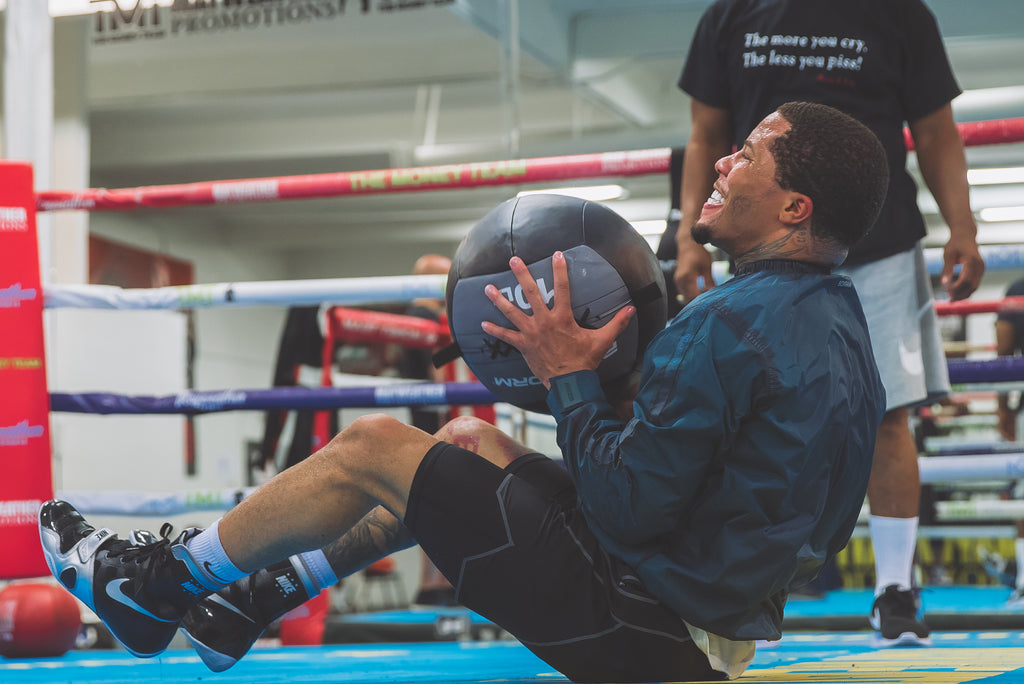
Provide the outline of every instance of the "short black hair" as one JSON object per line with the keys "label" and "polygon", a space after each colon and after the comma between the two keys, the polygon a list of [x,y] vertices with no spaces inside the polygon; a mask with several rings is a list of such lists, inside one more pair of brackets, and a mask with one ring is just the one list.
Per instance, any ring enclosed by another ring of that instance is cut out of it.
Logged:
{"label": "short black hair", "polygon": [[775,181],[784,189],[807,195],[814,204],[810,230],[823,238],[833,240],[848,248],[862,238],[874,224],[885,200],[890,178],[886,154],[877,136],[867,127],[852,117],[830,106],[807,102],[788,102],[776,110],[790,125],[790,131],[772,141],[771,150],[776,166]]}

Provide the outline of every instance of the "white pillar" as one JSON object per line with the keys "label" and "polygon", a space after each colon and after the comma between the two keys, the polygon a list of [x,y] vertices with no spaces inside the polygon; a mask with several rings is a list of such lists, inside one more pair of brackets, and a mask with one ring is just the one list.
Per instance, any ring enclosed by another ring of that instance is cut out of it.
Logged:
{"label": "white pillar", "polygon": [[[60,17],[54,21],[54,74],[53,187],[57,189],[82,189],[90,186],[90,139],[88,97],[88,68],[90,25],[90,16]],[[51,282],[79,284],[88,282],[88,247],[89,213],[82,211],[62,211],[51,214],[53,228]]]}
{"label": "white pillar", "polygon": [[[41,0],[8,0],[5,16],[4,65],[4,154],[7,158],[32,162],[34,169],[34,183],[37,190],[51,188],[53,121],[53,23],[48,11],[48,3]],[[52,281],[50,222],[44,214],[38,219],[41,275],[44,284]]]}
{"label": "white pillar", "polygon": [[520,66],[520,41],[518,0],[499,0],[500,46],[500,67],[499,80],[501,89],[502,111],[504,127],[503,133],[506,144],[506,153],[509,158],[519,157],[521,122],[519,88]]}

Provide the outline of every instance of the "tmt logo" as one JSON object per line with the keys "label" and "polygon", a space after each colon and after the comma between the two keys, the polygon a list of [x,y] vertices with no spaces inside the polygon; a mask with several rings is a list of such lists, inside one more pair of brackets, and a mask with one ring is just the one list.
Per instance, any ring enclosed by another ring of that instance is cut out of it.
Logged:
{"label": "tmt logo", "polygon": [[94,30],[95,34],[104,34],[123,33],[127,35],[135,34],[162,35],[166,32],[162,25],[162,6],[141,0],[89,0],[91,5],[96,6],[97,12],[95,16]]}

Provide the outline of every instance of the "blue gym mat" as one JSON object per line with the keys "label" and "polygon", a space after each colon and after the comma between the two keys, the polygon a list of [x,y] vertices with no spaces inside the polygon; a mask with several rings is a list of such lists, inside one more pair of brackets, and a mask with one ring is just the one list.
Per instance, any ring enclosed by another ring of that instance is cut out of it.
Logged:
{"label": "blue gym mat", "polygon": [[[460,633],[476,638],[490,638],[495,631],[487,620],[463,608],[413,609],[350,614],[334,617],[328,623],[324,639],[326,643],[434,641]],[[921,598],[926,620],[934,630],[977,630],[1000,629],[1024,630],[1024,607],[1010,608],[1005,604],[1011,589],[997,586],[973,587],[930,587],[921,591]],[[873,591],[869,589],[844,590],[840,589],[812,599],[792,597],[786,605],[783,630],[840,631],[861,631],[869,629],[868,617],[873,601]]]}
{"label": "blue gym mat", "polygon": [[[57,659],[0,660],[0,680],[6,684],[135,684],[148,681],[181,684],[188,682],[275,684],[301,682],[344,684],[381,684],[385,682],[422,682],[488,684],[497,682],[527,684],[568,681],[517,643],[504,641],[344,646],[257,648],[232,669],[220,674],[209,672],[193,652],[173,650],[153,659],[139,660],[122,651],[76,651]],[[874,649],[868,633],[800,633],[786,636],[779,644],[759,647],[755,661],[738,682],[855,682],[929,683],[980,682],[999,684],[1024,681],[1024,637],[1020,633],[952,632],[935,634],[931,648]]]}
{"label": "blue gym mat", "polygon": [[[314,682],[337,684],[382,684],[386,682],[490,683],[527,684],[568,681],[515,641],[490,641],[436,641],[416,643],[367,643],[310,647],[257,647],[235,667],[221,674],[210,672],[191,650],[170,650],[155,659],[139,660],[121,650],[74,651],[60,658],[19,660],[0,658],[0,684],[136,684],[143,682],[275,683]],[[983,682],[995,684],[1024,681],[1024,630],[990,628],[934,631],[932,648],[875,649],[870,631],[787,630],[782,642],[760,644],[754,662],[738,682],[923,683]],[[927,618],[946,616],[998,623],[1000,618],[1023,619],[1024,613],[1009,611],[1003,604],[1010,590],[998,587],[945,587],[923,592]],[[818,600],[796,600],[787,604],[787,619],[863,620],[871,605],[871,591],[840,590]],[[477,627],[487,627],[488,621],[463,609],[420,609],[349,615],[335,619],[353,628],[386,625],[433,629],[439,620],[460,619]]]}
{"label": "blue gym mat", "polygon": [[[1024,609],[1019,608],[1015,610],[1007,607],[1005,603],[1011,592],[1010,588],[997,586],[970,587],[964,586],[926,588],[922,590],[920,596],[925,614],[1019,614],[1024,618]],[[841,590],[827,592],[823,598],[803,600],[791,598],[787,603],[785,613],[786,618],[865,616],[870,612],[873,599],[873,589]]]}

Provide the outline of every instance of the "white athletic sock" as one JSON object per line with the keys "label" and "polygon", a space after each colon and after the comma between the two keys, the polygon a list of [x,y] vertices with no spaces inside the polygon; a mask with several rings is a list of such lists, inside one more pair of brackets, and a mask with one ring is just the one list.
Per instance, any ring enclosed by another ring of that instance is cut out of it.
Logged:
{"label": "white athletic sock", "polygon": [[322,550],[320,549],[292,556],[290,560],[300,578],[309,596],[314,597],[324,588],[330,587],[337,583],[338,578]]}
{"label": "white athletic sock", "polygon": [[228,557],[220,541],[218,530],[220,520],[218,519],[208,528],[186,541],[185,547],[191,556],[192,564],[185,560],[194,576],[211,590],[217,590],[237,580],[251,573],[240,570]]}
{"label": "white athletic sock", "polygon": [[1018,588],[1024,587],[1024,538],[1017,538],[1015,541],[1015,558],[1017,563],[1016,582],[1015,587]]}
{"label": "white athletic sock", "polygon": [[876,574],[875,596],[881,595],[887,586],[895,584],[902,590],[909,590],[912,586],[912,571],[918,524],[918,518],[896,518],[877,516],[869,516],[869,526],[875,560]]}

